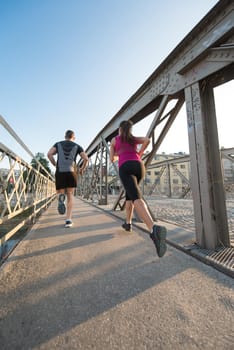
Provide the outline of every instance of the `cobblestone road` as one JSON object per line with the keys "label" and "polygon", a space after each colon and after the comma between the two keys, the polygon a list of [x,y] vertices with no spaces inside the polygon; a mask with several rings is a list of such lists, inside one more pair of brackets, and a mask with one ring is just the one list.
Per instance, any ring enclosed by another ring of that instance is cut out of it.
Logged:
{"label": "cobblestone road", "polygon": [[[194,232],[194,238],[195,236],[195,224],[194,220],[193,199],[180,199],[158,198],[150,196],[146,196],[144,197],[147,202],[152,212],[158,220],[165,221],[169,223],[189,229]],[[230,239],[233,245],[234,243],[234,199],[230,199],[226,201],[228,222],[229,228]],[[116,197],[109,196],[109,204],[114,203]]]}

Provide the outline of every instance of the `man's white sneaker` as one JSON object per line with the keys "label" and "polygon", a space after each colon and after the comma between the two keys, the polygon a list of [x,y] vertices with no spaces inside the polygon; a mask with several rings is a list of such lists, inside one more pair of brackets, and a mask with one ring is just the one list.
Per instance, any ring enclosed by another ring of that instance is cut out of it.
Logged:
{"label": "man's white sneaker", "polygon": [[71,220],[66,220],[65,223],[65,227],[68,228],[72,227],[73,224]]}

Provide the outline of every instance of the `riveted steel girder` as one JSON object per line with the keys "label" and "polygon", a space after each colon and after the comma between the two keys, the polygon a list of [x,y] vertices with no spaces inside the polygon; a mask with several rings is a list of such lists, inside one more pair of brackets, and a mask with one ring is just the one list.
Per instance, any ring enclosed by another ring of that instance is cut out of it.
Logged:
{"label": "riveted steel girder", "polygon": [[[98,134],[88,147],[86,151],[90,156],[95,152],[102,137],[108,141],[117,133],[118,127],[121,121],[130,119],[135,123],[142,120],[157,109],[160,105],[164,95],[168,95],[169,99],[175,98],[188,86],[202,79],[208,78],[211,75],[234,62],[234,42],[233,38],[234,34],[234,1],[223,0],[218,2],[169,55],[136,92],[123,106],[104,128]],[[220,83],[224,83],[223,79]]]}
{"label": "riveted steel girder", "polygon": [[[96,153],[104,139],[107,145],[113,136],[117,135],[120,122],[124,120],[131,120],[134,124],[143,120],[155,111],[155,116],[146,134],[151,140],[152,149],[144,159],[146,167],[148,167],[185,101],[186,105],[191,167],[192,171],[192,182],[191,186],[193,195],[196,227],[196,241],[203,248],[213,249],[220,245],[229,246],[229,241],[224,189],[222,176],[213,88],[234,78],[234,1],[226,0],[220,0],[179,44],[126,103],[122,107],[98,134],[85,151],[90,157]],[[176,104],[168,114],[163,114],[172,100],[176,100]],[[163,121],[163,128],[155,139],[155,132]],[[123,197],[122,191],[115,206],[119,204]]]}

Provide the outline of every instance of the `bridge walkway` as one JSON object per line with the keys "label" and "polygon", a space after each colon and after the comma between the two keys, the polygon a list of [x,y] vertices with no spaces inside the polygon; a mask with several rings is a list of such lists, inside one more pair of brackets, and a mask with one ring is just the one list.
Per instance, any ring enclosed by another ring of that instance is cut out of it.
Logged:
{"label": "bridge walkway", "polygon": [[169,245],[166,255],[160,259],[156,256],[155,248],[145,232],[135,226],[133,233],[127,233],[120,228],[121,220],[96,207],[75,198],[74,225],[71,229],[64,228],[62,216],[58,215],[56,200],[42,215],[32,229],[0,268],[1,290],[0,317],[0,349],[5,350],[21,350],[38,349],[42,350],[75,349],[117,350],[194,349],[233,349],[234,324],[233,319],[234,304],[233,283],[232,278]]}

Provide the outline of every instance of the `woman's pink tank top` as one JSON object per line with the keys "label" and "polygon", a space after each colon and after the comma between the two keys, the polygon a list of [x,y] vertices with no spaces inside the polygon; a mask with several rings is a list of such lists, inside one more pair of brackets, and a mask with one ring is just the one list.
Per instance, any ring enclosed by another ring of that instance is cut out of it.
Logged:
{"label": "woman's pink tank top", "polygon": [[115,150],[119,158],[118,163],[119,168],[121,165],[127,161],[132,160],[141,161],[141,159],[137,152],[137,143],[136,143],[133,145],[130,144],[125,142],[121,142],[121,139],[119,135],[115,137]]}

